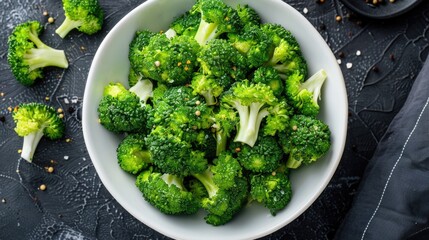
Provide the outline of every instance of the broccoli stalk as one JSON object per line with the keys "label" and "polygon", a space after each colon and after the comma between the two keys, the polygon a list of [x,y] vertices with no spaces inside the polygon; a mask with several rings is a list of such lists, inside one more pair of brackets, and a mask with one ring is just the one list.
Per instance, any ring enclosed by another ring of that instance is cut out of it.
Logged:
{"label": "broccoli stalk", "polygon": [[133,86],[128,90],[131,92],[132,92],[138,96],[141,101],[142,106],[145,106],[147,102],[148,99],[153,97],[153,85],[151,81],[147,79],[141,79]]}
{"label": "broccoli stalk", "polygon": [[64,132],[64,124],[53,107],[38,103],[28,103],[19,105],[18,109],[13,112],[13,118],[16,124],[15,131],[18,135],[24,138],[22,151],[21,153],[21,157],[29,162],[31,162],[38,144],[43,136],[45,136],[52,140],[58,139],[62,137]]}
{"label": "broccoli stalk", "polygon": [[238,119],[235,112],[233,110],[226,108],[221,108],[218,113],[215,114],[213,122],[214,121],[215,122],[212,126],[213,130],[214,128],[216,132],[215,136],[216,138],[216,156],[217,156],[226,149],[228,138],[229,138],[231,133],[234,129],[237,123],[238,123]]}

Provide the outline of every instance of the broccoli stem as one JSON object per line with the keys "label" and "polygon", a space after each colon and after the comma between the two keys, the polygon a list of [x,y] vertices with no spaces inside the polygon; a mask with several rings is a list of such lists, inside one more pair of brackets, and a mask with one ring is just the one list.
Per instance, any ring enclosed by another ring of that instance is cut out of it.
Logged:
{"label": "broccoli stem", "polygon": [[72,30],[82,25],[83,23],[83,21],[78,21],[72,20],[66,16],[64,20],[61,25],[57,28],[55,32],[62,38],[63,38]]}
{"label": "broccoli stem", "polygon": [[201,19],[201,21],[199,25],[199,27],[196,34],[194,38],[200,45],[204,45],[210,40],[216,38],[219,34],[217,30],[218,24],[206,22],[205,20]]}
{"label": "broccoli stem", "polygon": [[21,154],[21,157],[29,162],[32,162],[33,156],[38,144],[43,136],[44,134],[43,132],[44,128],[41,128],[41,129],[37,131],[24,136],[23,141],[23,146]]}
{"label": "broccoli stem", "polygon": [[207,191],[210,198],[216,195],[219,189],[219,188],[214,182],[213,178],[213,174],[209,169],[211,168],[208,168],[205,172],[192,175],[196,178],[203,184]]}
{"label": "broccoli stem", "polygon": [[327,77],[327,72],[323,69],[321,69],[313,75],[303,83],[302,83],[300,87],[301,89],[305,89],[313,93],[313,100],[316,104],[321,97],[321,89],[323,84]]}
{"label": "broccoli stem", "polygon": [[220,153],[226,150],[227,141],[228,137],[226,135],[223,131],[217,131],[216,134],[216,143],[217,141],[216,148],[216,156],[219,156]]}
{"label": "broccoli stem", "polygon": [[216,105],[217,102],[211,91],[204,91],[206,92],[201,92],[201,94],[205,99],[207,105],[209,106]]}
{"label": "broccoli stem", "polygon": [[302,161],[294,159],[293,157],[289,157],[286,163],[286,167],[293,169],[295,169],[299,167],[300,165],[301,167]]}
{"label": "broccoli stem", "polygon": [[66,58],[65,54],[63,50],[58,50],[45,45],[40,48],[35,48],[31,49],[24,54],[24,61],[29,67],[30,71],[33,71],[34,69],[41,68],[49,66],[53,66],[63,68],[68,68],[68,62]]}
{"label": "broccoli stem", "polygon": [[234,140],[236,142],[240,142],[245,143],[252,147],[253,147],[257,139],[261,122],[264,117],[268,115],[268,111],[265,109],[260,110],[264,104],[258,103],[252,103],[249,107],[245,106],[240,106],[238,109],[236,105],[235,107],[238,111],[240,120],[239,130]]}
{"label": "broccoli stem", "polygon": [[135,94],[140,98],[142,106],[146,105],[148,99],[152,97],[153,97],[153,85],[151,81],[146,79],[142,79],[144,80],[139,80],[134,86],[129,89],[129,91],[134,93]]}
{"label": "broccoli stem", "polygon": [[183,179],[180,178],[180,177],[170,174],[164,174],[160,178],[164,180],[165,184],[166,182],[169,186],[173,185],[177,186],[179,189],[184,190],[185,188],[183,184]]}

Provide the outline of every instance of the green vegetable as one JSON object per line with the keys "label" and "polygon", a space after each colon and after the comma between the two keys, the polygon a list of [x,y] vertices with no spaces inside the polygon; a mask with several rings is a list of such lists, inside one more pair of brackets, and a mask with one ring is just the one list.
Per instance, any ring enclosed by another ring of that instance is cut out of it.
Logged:
{"label": "green vegetable", "polygon": [[52,140],[56,140],[62,137],[65,130],[65,126],[62,120],[59,116],[54,108],[40,103],[24,103],[19,105],[17,109],[13,113],[13,118],[16,125],[14,129],[18,136],[23,137],[24,139],[21,155],[21,157],[31,163],[36,149],[40,140],[44,136]]}
{"label": "green vegetable", "polygon": [[64,68],[68,68],[68,63],[64,51],[55,49],[42,42],[39,36],[43,29],[42,25],[36,21],[29,21],[20,24],[15,27],[8,39],[8,53],[7,58],[13,74],[17,80],[17,81],[26,86],[30,86],[34,84],[37,78],[43,78],[43,68],[50,66]]}
{"label": "green vegetable", "polygon": [[118,162],[120,166],[123,170],[132,174],[137,174],[152,165],[151,153],[149,151],[145,143],[145,136],[142,134],[130,134],[123,139],[119,145],[117,149],[117,156]]}

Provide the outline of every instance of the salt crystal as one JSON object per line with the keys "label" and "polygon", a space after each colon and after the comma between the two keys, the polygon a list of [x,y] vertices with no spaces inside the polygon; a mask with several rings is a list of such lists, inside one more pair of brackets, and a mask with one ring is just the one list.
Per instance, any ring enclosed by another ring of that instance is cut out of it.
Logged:
{"label": "salt crystal", "polygon": [[338,64],[341,64],[342,63],[341,59],[337,59]]}
{"label": "salt crystal", "polygon": [[64,159],[67,160],[69,159],[69,156],[64,156]]}
{"label": "salt crystal", "polygon": [[351,68],[353,64],[351,63],[347,63],[346,66],[349,70]]}
{"label": "salt crystal", "polygon": [[361,55],[361,51],[359,50],[357,50],[356,53],[357,56],[360,56]]}
{"label": "salt crystal", "polygon": [[306,8],[304,8],[303,11],[304,14],[307,14],[308,13],[308,9]]}

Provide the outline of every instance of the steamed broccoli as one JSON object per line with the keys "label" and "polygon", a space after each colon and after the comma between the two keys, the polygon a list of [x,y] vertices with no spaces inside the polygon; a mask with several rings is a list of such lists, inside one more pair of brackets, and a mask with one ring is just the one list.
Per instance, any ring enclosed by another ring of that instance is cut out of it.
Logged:
{"label": "steamed broccoli", "polygon": [[[143,62],[144,58],[143,49],[149,44],[151,37],[152,37],[157,34],[155,33],[147,30],[143,30],[141,31],[137,31],[134,36],[133,39],[129,45],[129,52],[128,57],[130,62],[131,68],[132,73],[136,75],[136,76],[141,75],[141,71],[143,66]],[[130,84],[130,86],[134,85],[135,84]]]}
{"label": "steamed broccoli", "polygon": [[321,69],[304,82],[302,82],[302,78],[300,74],[292,74],[286,81],[286,96],[292,105],[298,113],[311,116],[316,116],[319,112],[319,108],[318,101],[321,97],[321,89],[325,80],[327,76],[325,70]]}
{"label": "steamed broccoli", "polygon": [[237,13],[242,23],[242,25],[250,25],[248,24],[255,25],[260,25],[261,23],[261,19],[259,15],[254,8],[253,8],[248,5],[238,5],[236,8]]}
{"label": "steamed broccoli", "polygon": [[151,204],[157,208],[163,213],[172,215],[185,214],[192,214],[197,212],[200,208],[198,199],[194,197],[192,193],[188,191],[184,186],[182,177],[177,176],[170,174],[163,174],[151,168],[139,174],[136,181],[136,185],[143,194],[144,198]]}
{"label": "steamed broccoli", "polygon": [[143,106],[151,94],[153,86],[149,80],[143,80],[139,82],[128,91],[121,83],[111,83],[105,87],[103,96],[99,104],[98,109],[99,121],[105,128],[115,133],[128,132],[144,132],[146,127],[145,123],[147,112],[148,110]]}
{"label": "steamed broccoli", "polygon": [[281,97],[284,90],[284,86],[283,81],[280,76],[279,74],[273,67],[269,66],[261,66],[254,71],[254,75],[253,76],[252,81],[256,83],[262,83],[268,85],[272,90],[275,96],[279,98]]}
{"label": "steamed broccoli", "polygon": [[309,164],[321,158],[330,148],[330,131],[328,126],[320,120],[312,116],[298,115],[294,115],[291,119],[289,125],[289,130],[283,132],[280,138],[281,144],[285,153],[289,154],[286,166],[292,168],[297,168],[303,164]]}
{"label": "steamed broccoli", "polygon": [[283,173],[279,172],[272,172],[274,173],[256,174],[251,176],[250,181],[250,191],[251,199],[263,204],[267,208],[268,208],[273,216],[274,216],[281,210],[285,208],[290,201],[292,194],[292,189],[291,184],[287,175]]}
{"label": "steamed broccoli", "polygon": [[38,21],[30,21],[17,25],[14,29],[8,39],[8,53],[7,58],[14,76],[20,83],[26,86],[33,85],[36,79],[43,77],[43,67],[53,66],[63,68],[68,68],[68,63],[64,51],[55,49],[45,44],[40,40],[39,35],[42,31],[43,27]]}
{"label": "steamed broccoli", "polygon": [[81,32],[91,35],[101,30],[103,22],[104,13],[100,5],[98,0],[62,0],[65,18],[61,25],[57,28],[55,32],[63,39],[71,30],[76,29]]}
{"label": "steamed broccoli", "polygon": [[13,119],[16,124],[15,131],[19,136],[24,138],[23,146],[22,148],[21,157],[31,163],[35,151],[40,140],[44,136],[52,140],[60,139],[63,135],[65,130],[65,125],[54,108],[40,103],[25,103],[19,105],[17,109],[13,113]]}
{"label": "steamed broccoli", "polygon": [[194,37],[198,29],[200,22],[201,16],[200,12],[193,12],[189,11],[184,14],[180,16],[176,19],[170,24],[170,29],[173,29],[177,35],[186,35],[192,37]]}
{"label": "steamed broccoli", "polygon": [[151,155],[145,143],[145,135],[141,134],[130,134],[123,139],[119,145],[117,149],[117,156],[118,162],[121,168],[125,171],[133,174],[137,174],[143,170],[151,166],[152,162]]}
{"label": "steamed broccoli", "polygon": [[232,132],[234,131],[239,121],[239,119],[235,111],[231,109],[227,108],[220,108],[220,109],[214,116],[214,123],[211,127],[215,130],[216,142],[216,155],[218,155],[226,149],[227,144]]}
{"label": "steamed broccoli", "polygon": [[194,6],[191,12],[199,12],[201,15],[199,26],[197,31],[195,35],[195,39],[200,45],[204,45],[211,40],[217,38],[224,33],[233,32],[237,32],[241,27],[241,21],[235,9],[231,7],[226,5],[222,0],[199,0]]}

